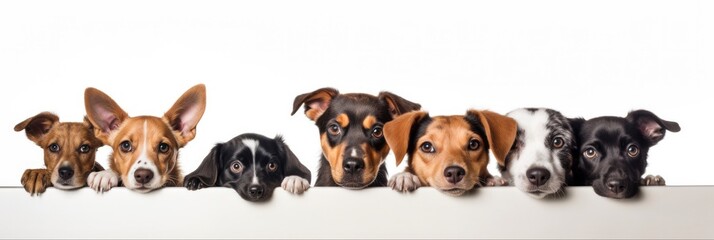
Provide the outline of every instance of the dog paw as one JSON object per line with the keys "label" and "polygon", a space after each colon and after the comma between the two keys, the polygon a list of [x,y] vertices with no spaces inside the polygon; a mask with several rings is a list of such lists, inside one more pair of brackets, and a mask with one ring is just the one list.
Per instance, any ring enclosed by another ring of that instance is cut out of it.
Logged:
{"label": "dog paw", "polygon": [[388,183],[388,186],[397,191],[402,192],[411,192],[422,186],[417,176],[411,173],[407,172],[403,172],[395,175],[391,177]]}
{"label": "dog paw", "polygon": [[192,191],[200,189],[207,187],[199,178],[195,177],[191,178],[190,178],[184,181],[184,187],[188,188],[187,189]]}
{"label": "dog paw", "polygon": [[498,177],[491,177],[486,179],[486,182],[485,186],[507,186],[508,184],[508,180],[504,178]]}
{"label": "dog paw", "polygon": [[21,181],[22,185],[26,191],[32,195],[38,195],[45,192],[47,187],[51,186],[50,177],[50,172],[46,169],[28,169],[22,174]]}
{"label": "dog paw", "polygon": [[118,185],[119,180],[119,176],[111,170],[104,170],[97,172],[91,172],[89,175],[87,180],[88,186],[98,192],[105,192]]}
{"label": "dog paw", "polygon": [[665,182],[664,178],[658,175],[648,175],[641,181],[641,185],[646,186],[665,186]]}
{"label": "dog paw", "polygon": [[285,177],[281,184],[281,187],[286,191],[295,194],[301,194],[307,190],[310,186],[309,182],[307,180],[303,178],[298,176],[292,175],[293,176],[289,176]]}

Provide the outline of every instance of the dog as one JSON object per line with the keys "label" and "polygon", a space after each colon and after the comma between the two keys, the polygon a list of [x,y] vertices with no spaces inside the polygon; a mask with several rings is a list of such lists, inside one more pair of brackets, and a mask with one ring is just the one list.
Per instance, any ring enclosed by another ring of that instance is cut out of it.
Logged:
{"label": "dog", "polygon": [[92,172],[104,170],[102,166],[95,162],[96,150],[104,144],[94,136],[91,125],[85,117],[84,122],[60,122],[57,115],[47,112],[42,112],[19,123],[13,129],[18,132],[24,130],[28,139],[34,142],[44,150],[44,157],[45,169],[26,169],[22,176],[21,182],[25,190],[32,195],[44,193],[46,188],[52,186],[59,189],[75,189],[85,186],[88,175]]}
{"label": "dog", "polygon": [[380,92],[378,96],[360,93],[341,94],[334,88],[322,88],[314,91],[296,96],[293,105],[292,116],[304,104],[305,115],[317,125],[321,141],[322,153],[315,186],[339,186],[352,189],[387,185],[387,171],[384,161],[390,150],[383,136],[383,125],[397,116],[411,111],[420,109],[421,105],[407,100],[395,94],[388,92]]}
{"label": "dog", "polygon": [[579,155],[573,167],[574,184],[582,186],[592,186],[597,194],[601,196],[620,199],[633,197],[637,194],[640,185],[665,185],[664,179],[660,176],[649,175],[642,180],[647,164],[647,154],[649,149],[664,138],[666,131],[679,132],[680,128],[679,123],[663,120],[648,110],[638,110],[627,113],[626,118],[606,116],[585,120],[581,118],[572,119],[571,124],[577,134]]}
{"label": "dog", "polygon": [[397,191],[404,192],[412,191],[421,186],[431,186],[444,193],[454,196],[459,196],[479,185],[494,186],[507,184],[503,179],[490,175],[487,169],[490,149],[497,159],[504,159],[516,137],[517,125],[514,119],[489,111],[468,110],[465,115],[441,116],[432,117],[426,112],[422,111],[410,112],[398,117],[385,125],[384,134],[389,145],[394,153],[397,165],[401,163],[405,155],[408,155],[408,166],[404,172],[394,175],[389,182],[389,186]]}
{"label": "dog", "polygon": [[140,192],[148,192],[166,186],[182,186],[183,177],[178,164],[178,151],[196,136],[196,126],[204,113],[206,104],[205,85],[199,84],[186,91],[162,117],[146,116],[131,117],[112,99],[104,93],[94,88],[86,88],[85,93],[85,106],[88,118],[94,127],[94,135],[105,144],[111,146],[113,150],[109,160],[110,169],[90,174],[87,181],[89,186],[99,192],[107,191],[121,182],[126,188]]}
{"label": "dog", "polygon": [[551,109],[541,108],[522,108],[510,112],[505,115],[512,118],[518,123],[518,131],[516,140],[504,161],[499,161],[498,166],[502,177],[508,180],[510,185],[514,185],[520,190],[535,198],[541,198],[563,194],[563,187],[572,183],[572,173],[571,169],[574,157],[577,153],[577,146],[572,128],[568,119],[559,112]]}
{"label": "dog", "polygon": [[284,142],[281,136],[277,136],[273,139],[257,134],[242,134],[227,142],[217,144],[204,159],[196,170],[185,177],[185,187],[191,190],[214,186],[232,187],[244,199],[250,201],[264,201],[271,198],[274,188],[281,187],[291,193],[300,194],[308,189],[310,185],[311,173],[299,160]]}

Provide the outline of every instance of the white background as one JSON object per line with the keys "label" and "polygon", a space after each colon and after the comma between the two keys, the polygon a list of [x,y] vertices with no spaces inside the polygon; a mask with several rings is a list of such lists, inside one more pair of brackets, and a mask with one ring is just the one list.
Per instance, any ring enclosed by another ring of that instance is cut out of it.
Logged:
{"label": "white background", "polygon": [[[714,10],[712,2],[678,1],[503,1],[483,2],[461,1],[258,1],[252,2],[204,1],[124,1],[120,2],[68,1],[26,2],[0,2],[0,151],[0,186],[17,186],[25,168],[42,168],[42,150],[13,129],[14,125],[42,111],[56,112],[63,121],[81,121],[84,114],[83,92],[86,87],[97,87],[113,97],[130,115],[162,115],[186,89],[198,83],[207,84],[208,106],[198,128],[197,137],[182,150],[180,158],[184,174],[193,171],[214,144],[248,131],[271,136],[281,134],[306,166],[315,173],[320,150],[317,129],[301,112],[289,116],[294,96],[330,85],[344,92],[365,92],[375,94],[385,89],[420,104],[434,115],[464,113],[468,108],[489,109],[502,113],[521,107],[551,107],[570,117],[623,116],[632,109],[649,109],[663,118],[680,123],[682,132],[668,133],[664,140],[650,150],[648,173],[663,175],[669,185],[713,185],[711,151],[712,89],[709,82],[714,76]],[[106,146],[96,156],[105,166],[109,150]],[[391,174],[396,171],[391,154],[387,161]]]}

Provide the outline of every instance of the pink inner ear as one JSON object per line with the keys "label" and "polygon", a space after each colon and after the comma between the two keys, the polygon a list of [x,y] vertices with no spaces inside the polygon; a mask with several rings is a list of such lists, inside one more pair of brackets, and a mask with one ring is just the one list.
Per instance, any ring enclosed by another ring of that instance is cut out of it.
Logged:
{"label": "pink inner ear", "polygon": [[646,137],[650,139],[657,140],[663,136],[662,131],[662,127],[657,123],[653,121],[646,121],[640,126],[640,130],[644,133],[645,137]]}
{"label": "pink inner ear", "polygon": [[180,131],[182,135],[184,135],[190,132],[197,124],[199,120],[198,116],[199,108],[198,106],[194,106],[188,108],[183,112],[179,114],[178,119],[178,124],[177,124],[179,129],[175,129],[179,131]]}
{"label": "pink inner ear", "polygon": [[308,104],[308,106],[312,109],[316,109],[320,111],[320,112],[324,112],[327,108],[329,104],[327,101],[315,101]]}
{"label": "pink inner ear", "polygon": [[98,107],[100,108],[95,108],[95,113],[99,119],[98,125],[99,124],[101,126],[97,126],[103,130],[101,131],[108,133],[118,128],[120,123],[114,113],[104,108]]}

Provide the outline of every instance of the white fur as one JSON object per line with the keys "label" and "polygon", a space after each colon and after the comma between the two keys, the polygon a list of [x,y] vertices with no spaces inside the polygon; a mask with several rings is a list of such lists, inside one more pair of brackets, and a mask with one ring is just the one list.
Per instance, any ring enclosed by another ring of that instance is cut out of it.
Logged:
{"label": "white fur", "polygon": [[[158,168],[153,161],[150,161],[147,152],[148,147],[150,147],[148,144],[148,124],[145,120],[143,127],[143,133],[144,135],[142,148],[138,160],[131,166],[129,171],[127,175],[126,183],[126,187],[136,191],[147,192],[160,187],[161,183],[161,178],[159,173]],[[149,183],[142,185],[147,189],[136,189],[143,186],[135,180],[134,173],[140,168],[148,169],[153,172],[153,177]]]}
{"label": "white fur", "polygon": [[259,141],[252,139],[242,139],[243,144],[251,150],[252,157],[253,163],[253,171],[252,184],[256,185],[259,184],[259,179],[257,178],[256,167],[256,150],[259,145]]}
{"label": "white fur", "polygon": [[358,157],[357,152],[355,148],[353,148],[350,155],[352,158],[356,158]]}
{"label": "white fur", "polygon": [[301,194],[307,190],[310,186],[308,180],[305,179],[301,177],[294,175],[289,176],[285,177],[281,184],[281,187],[286,191],[295,194]]}
{"label": "white fur", "polygon": [[411,192],[422,186],[417,176],[408,172],[401,172],[391,177],[388,183],[388,186],[397,191],[402,192]]}
{"label": "white fur", "polygon": [[118,185],[119,175],[111,170],[105,170],[98,172],[91,172],[89,175],[87,180],[88,186],[98,192],[104,192]]}
{"label": "white fur", "polygon": [[[550,143],[550,133],[546,126],[549,119],[549,115],[544,109],[539,109],[533,113],[525,109],[519,109],[506,114],[510,117],[516,120],[519,128],[523,134],[522,138],[523,144],[521,151],[511,159],[507,167],[510,177],[509,181],[522,191],[530,193],[529,195],[537,198],[541,198],[559,191],[565,180],[565,176],[566,172],[563,168],[556,152],[549,149],[544,143]],[[527,179],[526,172],[532,167],[542,167],[549,171],[551,177],[546,183],[539,187],[532,184]]]}

